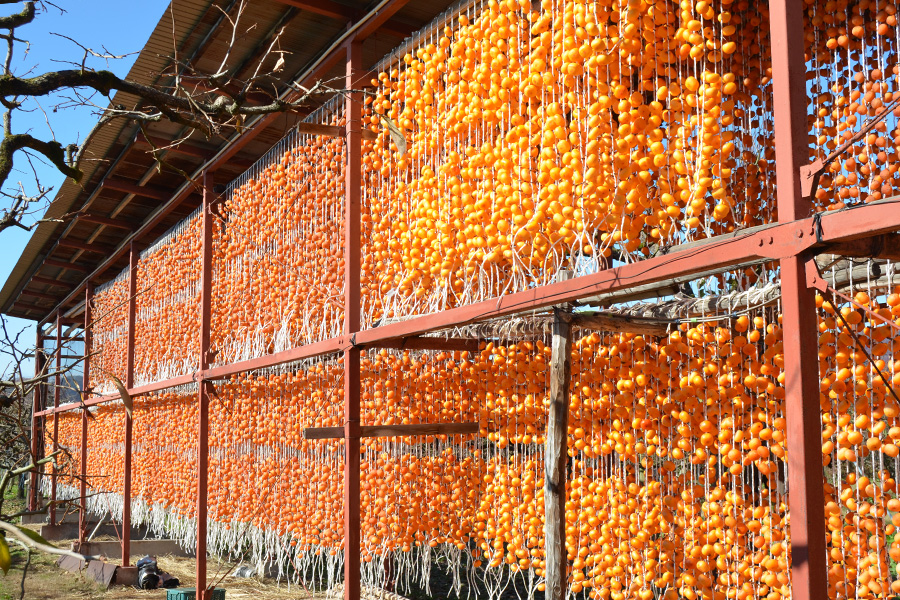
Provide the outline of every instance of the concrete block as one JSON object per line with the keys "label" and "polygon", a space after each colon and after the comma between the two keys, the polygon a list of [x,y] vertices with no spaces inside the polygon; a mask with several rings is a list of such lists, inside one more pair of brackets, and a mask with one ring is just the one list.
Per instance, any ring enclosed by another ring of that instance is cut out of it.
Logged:
{"label": "concrete block", "polygon": [[[130,549],[131,555],[135,561],[145,555],[156,556],[172,555],[182,557],[189,557],[194,556],[194,552],[187,552],[174,540],[167,539],[159,540],[148,540],[132,539]],[[79,551],[83,554],[94,556],[104,556],[110,559],[121,559],[121,541],[93,541],[82,544]]]}
{"label": "concrete block", "polygon": [[79,572],[86,566],[83,560],[70,556],[65,556],[61,556],[57,561],[57,566],[63,569],[73,572]]}
{"label": "concrete block", "polygon": [[116,585],[129,586],[133,586],[137,585],[138,579],[138,568],[134,566],[125,567],[120,565],[116,570],[112,583]]}
{"label": "concrete block", "polygon": [[94,560],[90,561],[86,570],[86,576],[95,580],[105,589],[107,589],[115,576],[117,569],[117,565],[101,561]]}
{"label": "concrete block", "polygon": [[21,525],[27,525],[42,524],[47,522],[47,516],[44,512],[44,514],[40,514],[24,515],[21,518]]}

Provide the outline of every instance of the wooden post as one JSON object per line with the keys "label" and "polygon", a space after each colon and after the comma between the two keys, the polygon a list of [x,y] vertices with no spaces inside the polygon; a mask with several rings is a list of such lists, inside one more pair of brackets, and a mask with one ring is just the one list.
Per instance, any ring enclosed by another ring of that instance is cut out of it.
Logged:
{"label": "wooden post", "polygon": [[[209,408],[211,381],[200,378],[198,392],[198,403],[197,442],[198,446],[197,467],[197,496],[196,587],[198,600],[208,600],[211,596],[207,586],[207,528],[209,443]],[[202,234],[200,320],[199,367],[201,373],[209,367],[209,356],[211,332],[211,300],[213,224],[213,216],[211,206],[214,199],[213,175],[209,170],[203,172],[203,200],[201,216]]]}
{"label": "wooden post", "polygon": [[[360,503],[360,347],[352,347],[344,351],[344,444],[345,450],[344,475],[344,600],[359,600],[361,592]],[[347,135],[346,140],[345,189],[344,209],[345,293],[344,334],[358,333],[360,327],[361,263],[360,245],[361,227],[361,152],[362,97],[358,92],[347,95],[345,107]],[[347,45],[346,88],[357,89],[355,78],[361,71],[361,42],[352,41]]]}
{"label": "wooden post", "polygon": [[571,369],[571,313],[555,307],[552,335],[550,374],[550,401],[544,453],[545,469],[544,497],[545,503],[545,599],[550,600],[565,600],[567,583],[567,566],[565,505],[566,499],[569,388]]}

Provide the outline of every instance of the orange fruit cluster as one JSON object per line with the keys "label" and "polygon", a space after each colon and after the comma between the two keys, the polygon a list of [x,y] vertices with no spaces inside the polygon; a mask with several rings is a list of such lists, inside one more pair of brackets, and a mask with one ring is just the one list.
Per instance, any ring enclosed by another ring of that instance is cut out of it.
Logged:
{"label": "orange fruit cluster", "polygon": [[128,314],[129,273],[126,269],[115,278],[94,290],[92,301],[92,322],[90,339],[91,343],[90,351],[94,354],[91,359],[91,384],[95,394],[115,392],[116,389],[108,374],[113,374],[124,383],[126,377]]}
{"label": "orange fruit cluster", "polygon": [[[133,521],[153,521],[153,511],[159,511],[173,517],[189,518],[194,515],[196,494],[196,465],[193,446],[196,433],[196,394],[183,390],[168,390],[163,393],[136,398],[133,415],[132,448],[132,479]],[[121,500],[124,488],[124,441],[125,414],[121,403],[99,405],[93,409],[88,424],[87,482],[90,497],[88,504],[92,512],[109,512],[121,518]],[[67,477],[59,479],[67,488],[61,491],[69,498],[79,497],[79,482],[72,476],[80,472],[81,416],[78,411],[70,411],[60,415],[60,445],[68,449],[73,457],[64,471]]]}
{"label": "orange fruit cluster", "polygon": [[135,324],[135,365],[134,381],[136,385],[163,380],[190,373],[199,366],[199,321],[202,230],[199,211],[196,211],[141,254],[137,268]]}
{"label": "orange fruit cluster", "polygon": [[[823,158],[850,139],[868,121],[883,113],[888,105],[900,98],[900,38],[898,34],[898,7],[896,3],[862,0],[814,1],[804,3],[807,27],[806,50],[811,108],[808,119],[814,157]],[[838,208],[861,201],[870,202],[897,194],[900,162],[900,107],[897,107],[829,165],[821,180],[816,199],[827,208]]]}
{"label": "orange fruit cluster", "polygon": [[[365,98],[364,118],[375,139],[363,143],[362,299],[364,327],[394,318],[437,311],[549,283],[564,270],[579,273],[604,267],[612,257],[643,259],[651,249],[775,220],[770,46],[767,5],[740,0],[663,1],[489,0],[469,6],[386,61]],[[729,319],[710,314],[657,339],[626,333],[579,331],[572,355],[566,531],[570,592],[605,600],[789,598],[791,557],[782,332],[778,310],[769,306]],[[368,439],[361,442],[363,559],[372,566],[390,555],[419,574],[433,547],[456,567],[499,579],[521,572],[545,575],[543,461],[550,351],[546,338],[534,333],[507,340],[497,334],[476,352],[366,351],[360,400],[364,425],[476,421],[480,435]],[[343,325],[344,140],[293,132],[230,187],[215,209],[211,344],[221,365],[337,336]],[[249,543],[254,560],[292,563],[299,573],[339,562],[342,539],[342,441],[306,441],[303,428],[342,425],[343,364],[327,357],[216,382],[210,416],[210,547],[224,553]],[[900,527],[900,404],[892,391],[900,388],[898,329],[838,299],[819,297],[819,354],[829,598],[874,598],[899,593]],[[809,0],[804,3],[812,154],[824,157],[899,96],[897,6],[871,0]],[[135,379],[148,382],[191,371],[196,361],[199,220],[195,214],[140,260]],[[195,506],[197,389],[186,388],[139,399],[135,407],[133,494],[137,516],[187,541]],[[899,109],[828,167],[816,196],[818,209],[893,195],[898,185]],[[128,272],[95,293],[92,383],[96,392],[113,390],[107,371],[124,379]],[[104,405],[90,422],[89,473],[95,510],[112,509],[122,493],[123,409]],[[855,301],[900,324],[900,289],[857,292]],[[343,126],[342,98],[312,114],[311,123]],[[60,443],[80,445],[79,420],[63,417]],[[70,495],[73,479],[62,477],[59,485]]]}
{"label": "orange fruit cluster", "polygon": [[[247,173],[233,183],[216,208],[220,226],[214,229],[214,270],[212,300],[212,347],[218,351],[217,361],[224,363],[294,347],[339,335],[343,325],[343,188],[344,139],[337,137],[313,136],[294,132],[285,138]],[[318,121],[331,125],[343,125],[341,113],[324,110],[317,113]]]}
{"label": "orange fruit cluster", "polygon": [[[57,475],[57,499],[80,497],[80,484],[75,476],[80,472],[81,448],[81,417],[79,413],[71,412],[65,412],[57,415],[58,421],[58,446],[62,451],[55,461],[46,464],[44,472],[48,477],[56,471]],[[52,419],[47,421],[47,430],[44,440],[44,456],[48,456],[55,450],[52,437],[53,423]],[[45,486],[45,492],[49,493],[50,488]]]}
{"label": "orange fruit cluster", "polygon": [[[385,294],[391,289],[414,308],[441,308],[550,281],[560,268],[573,269],[614,251],[644,256],[648,243],[704,237],[773,219],[772,206],[761,201],[771,193],[771,149],[760,126],[770,101],[767,15],[764,7],[744,2],[602,2],[565,1],[492,0],[477,3],[442,28],[434,28],[378,74],[376,95],[367,99],[372,130],[380,133],[375,150],[364,157],[367,205],[373,217],[363,238],[369,240],[365,263],[374,276],[368,285],[385,311],[414,312]],[[385,116],[405,132],[407,151],[401,155],[383,121]]]}
{"label": "orange fruit cluster", "polygon": [[[661,589],[665,598],[788,598],[791,556],[786,464],[789,447],[784,412],[783,335],[777,310],[765,307],[727,321],[713,315],[705,322],[683,325],[664,338],[575,330],[569,409],[569,479],[565,512],[571,591],[597,598],[651,598]],[[363,353],[361,406],[363,425],[432,422],[479,422],[480,435],[364,439],[361,444],[363,560],[370,563],[391,556],[415,565],[416,548],[451,549],[455,567],[508,574],[531,570],[540,578],[545,568],[542,447],[546,425],[550,347],[542,336],[526,335],[524,339],[486,341],[479,352],[372,350]],[[226,553],[243,539],[255,539],[256,553],[301,565],[337,559],[342,544],[342,442],[304,440],[302,429],[342,424],[343,365],[338,358],[323,358],[219,381],[211,401],[209,501],[212,547]],[[900,406],[881,377],[900,389],[900,336],[893,326],[838,299],[819,297],[819,348],[830,597],[877,597],[900,592],[900,581],[892,561],[900,557],[900,540],[893,541],[900,518],[900,494],[894,476],[900,449]],[[194,513],[196,391],[177,391],[137,401],[134,431],[134,498],[183,522]],[[122,410],[112,405],[98,409],[90,425],[89,465],[93,489],[121,494]],[[900,290],[854,294],[855,301],[900,326]],[[80,436],[77,418],[59,428],[67,440]],[[854,333],[874,361],[857,348]]]}

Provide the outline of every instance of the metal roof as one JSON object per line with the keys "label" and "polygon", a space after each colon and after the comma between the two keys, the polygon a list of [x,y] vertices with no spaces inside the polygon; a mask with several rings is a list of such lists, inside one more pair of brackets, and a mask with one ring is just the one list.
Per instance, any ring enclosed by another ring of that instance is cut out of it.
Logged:
{"label": "metal roof", "polygon": [[[46,320],[60,303],[69,297],[66,307],[71,314],[79,313],[77,300],[70,298],[88,276],[97,285],[113,277],[129,263],[124,249],[135,230],[140,233],[140,243],[148,243],[192,211],[202,199],[183,174],[192,174],[216,156],[233,155],[217,164],[216,178],[224,184],[240,174],[291,128],[301,116],[275,115],[261,120],[262,125],[238,151],[230,150],[236,135],[206,139],[197,131],[176,151],[167,152],[161,169],[149,153],[150,144],[160,147],[189,133],[181,126],[164,120],[145,127],[150,141],[144,139],[136,123],[117,119],[95,128],[83,143],[77,162],[84,175],[81,184],[67,178],[44,215],[64,222],[44,221],[37,226],[0,292],[0,312],[25,319]],[[296,74],[295,79],[315,67],[316,74],[326,79],[343,76],[344,61],[322,60],[347,31],[355,29],[368,13],[383,13],[379,24],[363,41],[363,65],[370,69],[409,35],[433,19],[450,4],[445,0],[418,0],[407,7],[406,0],[357,1],[311,0],[248,0],[242,18],[242,31],[228,57],[227,67],[240,70],[254,64],[274,33],[284,27],[280,48],[288,51],[283,72]],[[202,72],[214,72],[225,56],[232,35],[225,13],[234,15],[240,4],[238,0],[172,0],[128,74],[130,80],[162,88],[173,84],[173,55]],[[138,106],[139,98],[118,92],[110,105]],[[167,201],[177,195],[182,201],[174,203]]]}

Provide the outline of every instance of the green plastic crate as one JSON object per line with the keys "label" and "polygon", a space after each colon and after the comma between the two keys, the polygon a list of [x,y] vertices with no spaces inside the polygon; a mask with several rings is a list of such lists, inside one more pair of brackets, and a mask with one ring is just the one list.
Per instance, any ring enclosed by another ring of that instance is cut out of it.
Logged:
{"label": "green plastic crate", "polygon": [[[166,599],[169,600],[195,600],[196,596],[196,591],[194,587],[189,587],[187,588],[182,588],[168,589]],[[225,589],[221,588],[214,588],[212,596],[213,600],[225,600]]]}

